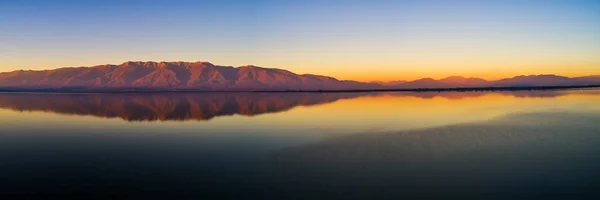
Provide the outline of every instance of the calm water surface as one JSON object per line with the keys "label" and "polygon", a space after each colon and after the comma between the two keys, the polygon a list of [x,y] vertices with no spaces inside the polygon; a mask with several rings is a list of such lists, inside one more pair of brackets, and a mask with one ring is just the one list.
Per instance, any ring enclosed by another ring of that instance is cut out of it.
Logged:
{"label": "calm water surface", "polygon": [[0,94],[0,195],[5,197],[152,198],[193,198],[202,197],[225,198],[382,198],[415,197],[424,198],[447,197],[474,198],[592,198],[600,196],[600,90],[558,90],[552,91],[495,92],[349,93],[218,93],[170,94]]}

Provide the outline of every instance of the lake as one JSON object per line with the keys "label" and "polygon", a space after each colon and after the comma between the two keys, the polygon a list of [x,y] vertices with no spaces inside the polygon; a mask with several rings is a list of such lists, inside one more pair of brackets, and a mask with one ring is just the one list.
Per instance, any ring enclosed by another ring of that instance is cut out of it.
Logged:
{"label": "lake", "polygon": [[0,98],[0,193],[3,197],[128,198],[138,199],[153,198],[185,199],[202,197],[243,199],[256,198],[281,199],[350,198],[366,199],[381,198],[501,198],[592,198],[600,196],[600,89],[487,92],[398,92],[376,93],[217,93],[125,94],[51,94],[1,93]]}

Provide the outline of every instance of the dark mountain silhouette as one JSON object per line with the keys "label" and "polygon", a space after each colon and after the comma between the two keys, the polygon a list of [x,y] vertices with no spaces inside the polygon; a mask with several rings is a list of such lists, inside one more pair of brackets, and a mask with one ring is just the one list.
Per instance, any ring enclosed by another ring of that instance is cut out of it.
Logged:
{"label": "dark mountain silhouette", "polygon": [[489,87],[531,87],[554,86],[577,86],[600,85],[600,76],[591,76],[570,78],[568,77],[553,75],[529,75],[527,76],[516,76],[511,78],[507,78],[494,81],[490,81],[478,78],[467,78],[459,76],[453,76],[437,80],[429,78],[425,78],[412,81],[402,82],[395,84],[381,84],[387,88],[409,89],[416,88],[466,88]]}
{"label": "dark mountain silhouette", "polygon": [[401,89],[444,88],[512,87],[572,86],[600,85],[600,76],[589,76],[572,78],[554,75],[540,75],[518,76],[494,81],[490,81],[478,78],[467,78],[459,76],[453,76],[437,80],[430,78],[425,78],[412,81],[398,81],[365,83],[354,81],[345,81],[326,76],[307,74],[300,75],[283,69],[256,67],[251,65],[238,67],[220,66],[214,65],[208,62],[133,62],[129,61],[119,65],[101,65],[90,67],[74,67],[40,71],[22,70],[0,73],[0,89],[13,91],[18,90],[60,90],[67,89],[77,91],[106,91],[123,90],[134,91],[151,90],[155,91],[170,90],[217,91],[281,91],[356,90]]}
{"label": "dark mountain silhouette", "polygon": [[471,87],[476,86],[489,84],[489,81],[479,78],[472,78],[474,77],[467,78],[459,76],[452,76],[439,80],[439,82],[450,85],[454,85],[458,87]]}
{"label": "dark mountain silhouette", "polygon": [[510,87],[519,86],[561,86],[578,85],[582,85],[586,84],[585,82],[577,79],[573,79],[568,77],[553,75],[531,75],[529,76],[518,76],[511,78],[503,79],[493,82],[493,86],[501,86],[499,87],[508,86],[512,86]]}
{"label": "dark mountain silhouette", "polygon": [[600,75],[594,75],[592,76],[588,76],[576,77],[575,79],[579,80],[580,81],[585,82],[600,83]]}

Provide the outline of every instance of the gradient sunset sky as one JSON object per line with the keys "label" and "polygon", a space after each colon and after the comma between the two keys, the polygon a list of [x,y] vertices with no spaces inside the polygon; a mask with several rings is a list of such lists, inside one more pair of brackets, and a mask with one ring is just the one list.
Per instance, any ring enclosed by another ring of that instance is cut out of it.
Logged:
{"label": "gradient sunset sky", "polygon": [[287,69],[297,73],[312,73],[362,81],[410,80],[425,77],[440,78],[453,75],[472,76],[493,79],[525,74],[556,74],[570,76],[600,74],[600,0],[437,0],[414,0],[410,1],[366,0],[326,1],[306,0],[288,1],[262,0],[160,1],[156,0],[132,1],[0,0],[0,72],[21,69],[39,69],[106,64],[118,64],[127,61],[208,61],[220,65],[238,66],[251,64],[266,67]]}

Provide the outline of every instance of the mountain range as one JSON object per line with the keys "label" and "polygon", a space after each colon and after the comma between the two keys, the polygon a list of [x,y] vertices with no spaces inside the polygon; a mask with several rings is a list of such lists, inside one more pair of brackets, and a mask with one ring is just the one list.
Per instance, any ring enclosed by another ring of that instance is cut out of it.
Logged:
{"label": "mountain range", "polygon": [[555,86],[585,86],[600,85],[600,76],[567,77],[550,74],[542,74],[540,75],[529,75],[525,76],[523,75],[491,81],[479,78],[475,78],[473,77],[467,78],[459,76],[453,76],[437,80],[430,78],[425,78],[412,81],[407,81],[403,82],[399,81],[394,81],[400,83],[394,84],[384,84],[384,86],[388,88],[409,89],[432,88],[466,88],[489,87],[532,87]]}
{"label": "mountain range", "polygon": [[374,82],[369,83],[346,80],[339,80],[332,77],[310,74],[297,74],[287,70],[272,68],[265,68],[251,65],[236,67],[214,65],[208,62],[134,62],[130,61],[117,65],[101,65],[90,67],[71,67],[37,71],[29,70],[22,70],[0,73],[0,88],[21,89],[61,89],[72,88],[87,90],[135,89],[166,90],[226,91],[258,91],[321,90],[360,90],[385,89],[456,88],[493,87],[528,87],[551,86],[577,86],[600,85],[600,76],[568,77],[548,74],[542,75],[519,76],[492,81],[476,78],[467,78],[459,76],[453,76],[437,80],[430,78],[426,78],[410,81]]}

